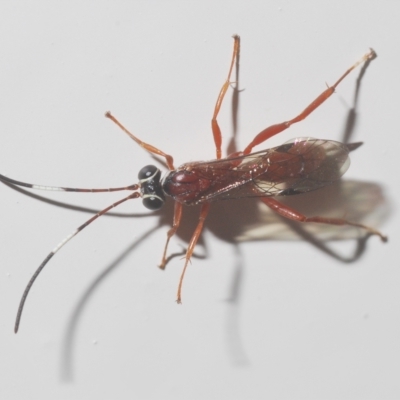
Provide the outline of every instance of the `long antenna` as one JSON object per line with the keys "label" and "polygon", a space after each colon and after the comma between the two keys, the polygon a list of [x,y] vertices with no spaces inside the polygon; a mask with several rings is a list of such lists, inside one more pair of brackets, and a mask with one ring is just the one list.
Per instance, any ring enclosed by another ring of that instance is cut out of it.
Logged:
{"label": "long antenna", "polygon": [[[20,323],[23,310],[27,297],[32,286],[38,276],[49,261],[64,245],[81,231],[95,220],[109,211],[115,207],[128,200],[133,199],[140,197],[140,192],[134,192],[128,196],[112,204],[99,212],[77,228],[74,232],[70,234],[59,243],[48,255],[43,261],[34,273],[28,283],[24,291],[19,305],[15,323],[14,332],[17,333],[19,328]],[[139,189],[139,185],[132,185],[130,190],[135,190]]]}
{"label": "long antenna", "polygon": [[61,187],[40,185],[23,182],[12,179],[0,174],[0,181],[14,185],[19,186],[25,187],[37,190],[56,191],[82,192],[92,193],[103,192],[111,192],[127,190],[137,190],[138,188],[137,184],[130,185],[125,187],[109,188],[77,188]]}

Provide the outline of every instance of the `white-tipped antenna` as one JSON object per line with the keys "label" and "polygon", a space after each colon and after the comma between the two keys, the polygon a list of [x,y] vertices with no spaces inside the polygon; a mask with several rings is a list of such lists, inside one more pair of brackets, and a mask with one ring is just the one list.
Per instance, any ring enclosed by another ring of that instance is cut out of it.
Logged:
{"label": "white-tipped antenna", "polygon": [[18,186],[25,187],[37,190],[56,191],[82,192],[90,193],[107,192],[111,192],[127,190],[137,190],[139,185],[135,184],[124,187],[110,188],[77,188],[61,187],[40,185],[23,182],[12,179],[0,174],[0,181],[14,185]]}
{"label": "white-tipped antenna", "polygon": [[[31,288],[36,279],[45,266],[54,255],[71,239],[75,236],[81,231],[95,220],[109,211],[115,207],[128,200],[133,199],[140,197],[140,192],[134,192],[128,196],[116,202],[104,209],[99,212],[88,220],[83,224],[77,228],[74,232],[70,234],[55,247],[48,255],[43,261],[37,269],[29,281],[25,289],[19,304],[18,310],[15,323],[14,332],[17,333],[18,331],[24,306],[28,295]],[[139,185],[131,185],[129,190],[135,190],[139,189]],[[88,191],[84,189],[78,191]]]}

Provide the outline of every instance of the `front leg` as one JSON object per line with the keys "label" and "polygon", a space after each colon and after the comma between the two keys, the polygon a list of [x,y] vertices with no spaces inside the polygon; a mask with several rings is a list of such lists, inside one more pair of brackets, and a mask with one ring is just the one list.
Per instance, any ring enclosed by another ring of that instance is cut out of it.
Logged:
{"label": "front leg", "polygon": [[166,243],[164,249],[162,260],[159,266],[160,269],[165,269],[165,268],[167,261],[167,255],[166,257],[168,245],[171,238],[176,232],[179,227],[181,221],[183,205],[179,202],[175,202],[174,213],[173,221],[173,225],[170,229],[167,234],[167,238]]}

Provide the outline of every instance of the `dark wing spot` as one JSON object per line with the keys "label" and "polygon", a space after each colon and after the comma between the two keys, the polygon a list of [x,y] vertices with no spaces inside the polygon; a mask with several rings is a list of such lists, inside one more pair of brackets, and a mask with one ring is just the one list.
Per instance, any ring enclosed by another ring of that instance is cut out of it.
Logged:
{"label": "dark wing spot", "polygon": [[293,147],[294,143],[287,143],[285,144],[284,144],[275,148],[274,147],[274,151],[284,153],[286,153]]}
{"label": "dark wing spot", "polygon": [[280,196],[284,196],[295,195],[300,194],[305,192],[294,188],[289,188],[284,190],[279,193]]}

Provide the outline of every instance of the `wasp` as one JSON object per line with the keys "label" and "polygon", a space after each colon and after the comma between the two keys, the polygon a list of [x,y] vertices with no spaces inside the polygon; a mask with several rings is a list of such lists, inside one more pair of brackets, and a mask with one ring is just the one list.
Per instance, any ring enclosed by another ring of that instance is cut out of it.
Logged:
{"label": "wasp", "polygon": [[234,36],[234,47],[227,77],[220,90],[214,109],[211,125],[216,152],[216,159],[210,161],[188,162],[176,168],[172,156],[157,148],[141,140],[127,129],[108,111],[105,116],[113,122],[150,154],[164,158],[169,171],[163,179],[160,169],[153,165],[148,165],[139,170],[137,183],[124,187],[100,189],[91,189],[45,186],[22,182],[0,175],[0,180],[10,184],[34,189],[59,191],[92,192],[131,191],[128,196],[103,209],[80,226],[57,245],[47,256],[34,273],[27,285],[20,301],[14,329],[15,333],[18,331],[25,302],[32,286],[38,276],[49,261],[65,244],[91,223],[115,207],[129,200],[141,198],[144,206],[151,210],[158,210],[164,205],[167,196],[172,198],[175,204],[172,226],[168,232],[160,266],[163,270],[166,266],[168,243],[181,225],[183,206],[201,205],[199,219],[188,245],[178,286],[176,300],[181,303],[182,285],[186,270],[202,231],[212,203],[216,201],[253,197],[257,198],[276,213],[291,220],[306,223],[316,223],[342,226],[346,225],[361,228],[369,234],[379,236],[384,243],[388,238],[374,228],[341,218],[328,218],[320,216],[308,217],[279,201],[277,197],[296,195],[319,189],[338,181],[350,165],[349,154],[363,143],[344,144],[336,141],[310,138],[297,138],[274,148],[253,152],[253,148],[304,119],[327,100],[346,76],[359,65],[375,58],[376,54],[372,49],[343,73],[333,85],[328,87],[300,113],[292,119],[268,127],[257,134],[244,149],[222,158],[222,135],[217,119],[225,96],[231,84],[231,73],[239,55],[240,43],[240,36]]}

